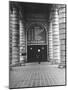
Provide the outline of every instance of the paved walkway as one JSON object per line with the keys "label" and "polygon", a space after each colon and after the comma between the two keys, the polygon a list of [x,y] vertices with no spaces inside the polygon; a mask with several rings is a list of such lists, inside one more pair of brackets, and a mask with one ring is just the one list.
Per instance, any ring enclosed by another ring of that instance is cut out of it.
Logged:
{"label": "paved walkway", "polygon": [[10,84],[10,88],[14,88],[25,87],[31,87],[44,86],[59,85],[64,85],[65,83],[65,69],[61,69],[57,68],[57,65],[52,65],[48,63],[40,63],[42,64],[34,63],[30,63],[26,64],[26,66],[23,66],[13,67],[13,69],[14,70],[10,71],[10,82],[11,80]]}

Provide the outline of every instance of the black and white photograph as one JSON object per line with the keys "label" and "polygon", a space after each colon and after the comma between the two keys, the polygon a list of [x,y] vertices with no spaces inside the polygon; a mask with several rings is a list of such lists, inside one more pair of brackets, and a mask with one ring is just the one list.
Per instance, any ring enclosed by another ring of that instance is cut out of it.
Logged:
{"label": "black and white photograph", "polygon": [[67,6],[68,5],[59,3],[60,4],[54,3],[41,3],[17,1],[9,1],[9,87],[10,89],[25,88],[32,88],[41,87],[66,86],[66,48],[66,32],[67,14],[66,10]]}

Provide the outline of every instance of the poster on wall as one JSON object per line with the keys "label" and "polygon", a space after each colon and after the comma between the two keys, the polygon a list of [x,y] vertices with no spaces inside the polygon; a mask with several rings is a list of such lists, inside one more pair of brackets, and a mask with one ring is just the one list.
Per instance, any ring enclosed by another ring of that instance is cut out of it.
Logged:
{"label": "poster on wall", "polygon": [[10,89],[27,88],[42,87],[65,86],[66,84],[66,22],[66,4],[55,4],[41,3],[25,2],[9,1],[9,63],[9,87]]}

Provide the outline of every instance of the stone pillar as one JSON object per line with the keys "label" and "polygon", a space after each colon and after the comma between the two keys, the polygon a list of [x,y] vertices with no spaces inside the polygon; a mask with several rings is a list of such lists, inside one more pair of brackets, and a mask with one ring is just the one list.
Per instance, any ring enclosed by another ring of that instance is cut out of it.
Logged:
{"label": "stone pillar", "polygon": [[49,28],[48,37],[49,41],[48,39],[49,43],[48,46],[49,44],[49,61],[52,62],[53,60],[53,41],[52,28],[52,22],[50,17]]}
{"label": "stone pillar", "polygon": [[19,22],[19,26],[20,32],[19,30],[20,38],[20,62],[21,64],[25,62],[26,60],[26,32],[25,31],[23,19],[20,19]]}
{"label": "stone pillar", "polygon": [[58,9],[56,7],[55,10],[53,12],[53,18],[52,23],[53,29],[52,27],[53,33],[53,60],[54,58],[53,62],[56,63],[60,63],[60,45],[59,32],[59,22]]}
{"label": "stone pillar", "polygon": [[12,64],[12,12],[10,8],[9,13],[9,61],[10,59],[9,63]]}
{"label": "stone pillar", "polygon": [[[60,38],[59,38],[59,16],[58,16],[58,9],[57,9],[56,5],[53,5],[51,9],[51,13],[50,13],[50,25],[49,26],[50,26],[49,32],[51,33],[49,35],[50,38],[49,38],[49,50],[51,50],[49,52],[50,53],[50,58],[52,58],[51,62],[52,61],[52,63],[56,64],[55,63],[60,63]],[[50,39],[51,39],[51,40]],[[51,52],[51,53],[50,52]]]}
{"label": "stone pillar", "polygon": [[10,48],[10,54],[11,60],[10,58],[11,62],[12,65],[18,64],[16,63],[19,62],[19,23],[18,14],[18,10],[14,7],[13,7],[11,12],[10,15],[9,30],[10,28],[9,32],[10,30],[10,45],[11,43]]}
{"label": "stone pillar", "polygon": [[66,35],[65,37],[66,31],[66,5],[62,5],[64,4],[60,5],[59,6],[59,24],[60,38],[60,50],[61,54],[60,52],[61,61],[59,67],[65,67],[65,64],[66,60],[65,62],[66,58],[66,46],[65,48],[66,44],[65,46],[66,42]]}

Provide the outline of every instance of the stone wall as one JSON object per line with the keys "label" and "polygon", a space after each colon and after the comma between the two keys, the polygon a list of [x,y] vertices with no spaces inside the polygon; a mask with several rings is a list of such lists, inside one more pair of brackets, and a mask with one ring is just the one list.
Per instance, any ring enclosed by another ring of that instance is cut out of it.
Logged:
{"label": "stone wall", "polygon": [[53,5],[51,9],[49,21],[49,30],[48,34],[49,38],[49,57],[50,61],[52,61],[54,63],[60,63],[58,64],[62,65],[64,64],[65,66],[65,60],[66,56],[65,52],[66,54],[66,6],[64,5]]}
{"label": "stone wall", "polygon": [[12,8],[14,9],[11,11],[10,10],[10,14],[9,19],[10,17],[9,24],[9,32],[10,36],[9,34],[10,38],[9,36],[10,40],[9,38],[10,43],[10,47],[9,45],[10,49],[9,47],[10,51],[10,63],[13,64],[17,63],[19,60],[19,20],[18,16],[19,16],[17,11],[16,8]]}
{"label": "stone wall", "polygon": [[9,41],[10,45],[9,46],[9,50],[10,56],[9,57],[11,66],[12,65],[19,65],[20,63],[24,63],[24,60],[26,60],[26,39],[25,34],[26,32],[24,28],[24,22],[23,15],[21,13],[21,9],[18,7],[16,7],[16,4],[11,4],[12,8],[10,8],[9,21]]}
{"label": "stone wall", "polygon": [[61,61],[61,65],[65,65],[66,59],[66,5],[60,5],[59,8],[59,27],[60,41],[60,53]]}

